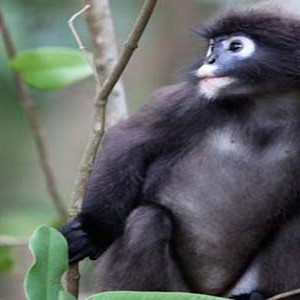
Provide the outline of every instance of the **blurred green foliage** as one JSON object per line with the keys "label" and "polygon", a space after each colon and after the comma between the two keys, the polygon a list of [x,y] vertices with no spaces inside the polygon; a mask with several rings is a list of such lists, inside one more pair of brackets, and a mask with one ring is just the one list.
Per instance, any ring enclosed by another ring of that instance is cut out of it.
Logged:
{"label": "blurred green foliage", "polygon": [[[25,116],[19,105],[13,79],[2,41],[0,39],[0,118],[1,122],[0,133],[0,234],[7,234],[28,235],[38,224],[49,222],[57,217],[46,191],[43,177],[38,164],[34,142]],[[71,1],[49,0],[40,1],[34,0],[1,0],[1,8],[18,51],[45,46],[54,46],[78,48],[67,25],[68,18],[81,7],[82,3],[78,0]],[[117,36],[123,41],[141,6],[142,2],[138,0],[121,1],[113,0],[111,4],[113,11],[117,14],[116,18]],[[36,102],[39,115],[45,127],[43,118],[56,107],[60,94],[31,91]],[[70,196],[74,177],[60,183],[60,190],[67,201]],[[91,47],[83,20],[79,20],[75,25],[85,45]],[[51,142],[49,147],[51,152]]]}
{"label": "blurred green foliage", "polygon": [[[0,234],[7,234],[28,235],[38,224],[51,221],[57,215],[53,210],[44,186],[44,181],[38,165],[34,143],[25,116],[18,103],[13,79],[2,41],[0,41],[0,116],[1,123],[0,134]],[[72,5],[67,1],[47,0],[43,1],[7,0],[1,0],[1,8],[18,51],[40,46],[53,45],[74,47],[74,42],[65,21],[73,13],[75,6],[80,7],[80,1],[72,1]],[[35,99],[39,99],[38,108],[39,114],[43,115],[45,103],[51,96],[47,94],[41,94]]]}
{"label": "blurred green foliage", "polygon": [[12,255],[12,247],[0,246],[0,272],[8,272],[14,269],[14,261]]}
{"label": "blurred green foliage", "polygon": [[61,88],[91,76],[93,73],[92,69],[80,51],[75,49],[63,47],[41,47],[38,48],[27,50],[20,53],[10,61],[10,66],[16,71],[20,72],[24,80],[28,85],[38,89],[49,90],[53,90]]}

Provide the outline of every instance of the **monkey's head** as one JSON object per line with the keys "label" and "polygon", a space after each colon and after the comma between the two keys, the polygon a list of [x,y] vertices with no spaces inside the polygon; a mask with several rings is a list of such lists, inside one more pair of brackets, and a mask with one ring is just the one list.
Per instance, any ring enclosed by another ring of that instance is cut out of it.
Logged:
{"label": "monkey's head", "polygon": [[300,19],[285,12],[279,8],[263,6],[248,8],[227,13],[201,28],[200,34],[207,39],[209,46],[203,64],[193,72],[194,80],[199,87],[200,94],[209,99],[232,96],[238,96],[272,92],[277,93],[284,91],[300,90]]}

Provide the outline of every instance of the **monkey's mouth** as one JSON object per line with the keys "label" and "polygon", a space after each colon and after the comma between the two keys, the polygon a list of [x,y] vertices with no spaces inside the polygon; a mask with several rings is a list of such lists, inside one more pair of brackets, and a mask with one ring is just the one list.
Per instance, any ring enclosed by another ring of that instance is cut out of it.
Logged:
{"label": "monkey's mouth", "polygon": [[215,75],[213,76],[206,76],[202,78],[200,78],[200,84],[211,84],[209,83],[218,84],[223,84],[223,82],[232,82],[233,80],[233,78],[229,76],[223,75]]}
{"label": "monkey's mouth", "polygon": [[216,97],[222,89],[223,89],[235,82],[235,78],[228,76],[208,76],[203,79],[199,81],[199,85],[200,93],[204,95],[207,98],[212,99]]}

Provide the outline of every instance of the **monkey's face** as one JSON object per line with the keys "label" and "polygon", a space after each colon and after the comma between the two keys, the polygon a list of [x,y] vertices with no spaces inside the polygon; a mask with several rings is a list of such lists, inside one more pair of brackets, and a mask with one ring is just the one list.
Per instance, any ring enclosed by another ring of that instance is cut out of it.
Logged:
{"label": "monkey's face", "polygon": [[199,90],[200,94],[209,99],[213,99],[222,96],[226,96],[244,94],[249,94],[251,88],[246,76],[244,76],[248,69],[249,64],[253,64],[255,54],[257,50],[257,46],[254,40],[242,34],[233,34],[231,35],[218,37],[210,40],[208,51],[204,62],[202,66],[196,70],[195,74],[199,81]]}

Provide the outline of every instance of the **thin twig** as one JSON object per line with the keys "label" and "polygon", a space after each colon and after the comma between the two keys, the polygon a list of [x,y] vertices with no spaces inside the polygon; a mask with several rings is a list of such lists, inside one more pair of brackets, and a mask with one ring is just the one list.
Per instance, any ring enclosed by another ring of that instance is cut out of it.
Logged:
{"label": "thin twig", "polygon": [[[142,8],[135,24],[129,35],[128,40],[124,45],[124,47],[116,64],[106,79],[101,89],[100,90],[97,82],[97,96],[95,100],[94,117],[93,128],[91,136],[84,152],[72,197],[71,205],[69,211],[69,216],[73,217],[77,215],[80,209],[81,204],[86,188],[89,176],[101,142],[105,132],[106,120],[106,109],[109,96],[121,76],[131,57],[134,51],[138,47],[138,43],[152,14],[157,1],[158,0],[146,0]],[[71,266],[67,275],[67,285],[68,291],[78,298],[79,275],[78,266],[79,265],[75,264]],[[89,12],[93,12],[92,0],[86,0],[87,5],[91,5]],[[81,12],[87,10],[82,10],[74,15],[79,16]],[[82,44],[79,38],[76,43]],[[80,45],[85,52],[85,48],[81,46]],[[91,30],[91,36],[93,33]]]}
{"label": "thin twig", "polygon": [[[59,214],[63,219],[67,219],[67,211],[61,198],[59,194],[54,174],[53,169],[49,161],[48,152],[46,146],[45,138],[42,133],[43,131],[36,112],[35,105],[33,101],[30,97],[28,93],[27,88],[20,74],[16,72],[14,72],[16,86],[18,94],[19,101],[23,109],[27,116],[28,122],[30,126],[36,146],[37,151],[41,168],[45,177],[46,185],[52,201],[56,209]],[[0,8],[0,29],[6,50],[9,59],[13,59],[16,55],[16,51],[2,13]]]}
{"label": "thin twig", "polygon": [[[76,18],[82,15],[88,10],[90,9],[91,5],[87,4],[84,8],[72,15],[68,22],[69,27],[74,37],[79,49],[83,54],[83,55],[93,71],[93,75],[96,82],[96,95],[100,89],[101,83],[99,74],[93,61],[90,60],[90,57],[74,25],[74,22]],[[66,275],[66,279],[67,287],[68,292],[78,298],[79,292],[79,285],[80,279],[79,266],[76,262],[75,264],[70,265]],[[71,204],[69,208],[69,217],[70,219],[78,213],[80,204],[76,203],[78,206],[74,207],[75,203],[73,197],[74,193],[73,192]],[[77,178],[76,185],[77,186],[78,179]]]}
{"label": "thin twig", "polygon": [[29,239],[24,238],[20,238],[9,236],[0,236],[0,247],[3,246],[27,246],[28,244]]}
{"label": "thin twig", "polygon": [[132,56],[134,52],[138,47],[138,43],[149,21],[154,9],[156,4],[157,4],[157,0],[146,0],[134,25],[128,37],[128,40],[124,44],[124,46],[121,52],[120,56],[116,65],[111,73],[105,81],[101,90],[98,96],[98,102],[100,105],[104,102],[107,102],[108,97],[114,87],[116,83],[119,79]]}
{"label": "thin twig", "polygon": [[73,35],[78,45],[79,50],[83,53],[83,55],[90,66],[93,72],[94,77],[97,84],[98,85],[100,86],[101,85],[100,78],[95,65],[91,59],[89,53],[87,52],[85,47],[80,37],[75,28],[74,23],[75,19],[80,16],[84,14],[86,11],[90,9],[91,5],[87,4],[86,6],[71,16],[72,17],[68,20],[68,24]]}
{"label": "thin twig", "polygon": [[283,293],[273,296],[267,299],[268,300],[279,300],[291,297],[292,296],[299,295],[300,293],[300,289],[297,289],[293,290]]}
{"label": "thin twig", "polygon": [[[86,5],[91,5],[92,9],[88,10],[86,16],[86,22],[89,30],[93,48],[94,58],[94,62],[101,80],[101,84],[109,76],[117,62],[119,54],[114,27],[109,0],[85,0]],[[109,101],[107,109],[107,125],[108,127],[128,117],[128,113],[127,104],[124,86],[121,77],[114,87],[109,97]]]}
{"label": "thin twig", "polygon": [[135,24],[129,35],[127,42],[124,43],[124,47],[115,66],[104,82],[96,98],[95,105],[94,123],[92,135],[85,150],[81,164],[77,181],[75,185],[75,189],[72,198],[73,205],[71,211],[72,216],[74,216],[78,213],[85,190],[86,184],[94,162],[101,141],[105,133],[106,115],[106,108],[109,96],[118,80],[120,78],[134,51],[138,47],[138,43],[152,14],[157,1],[158,0],[146,0],[142,8]]}
{"label": "thin twig", "polygon": [[75,19],[83,14],[89,9],[90,9],[90,5],[87,5],[80,10],[72,15],[70,19],[68,20],[68,24],[73,35],[78,45],[80,50],[85,50],[85,47],[82,42],[81,39],[74,26],[74,23]]}
{"label": "thin twig", "polygon": [[67,291],[71,294],[77,299],[78,299],[79,293],[80,273],[79,270],[79,264],[77,263],[73,263],[75,264],[70,265],[66,274]]}

